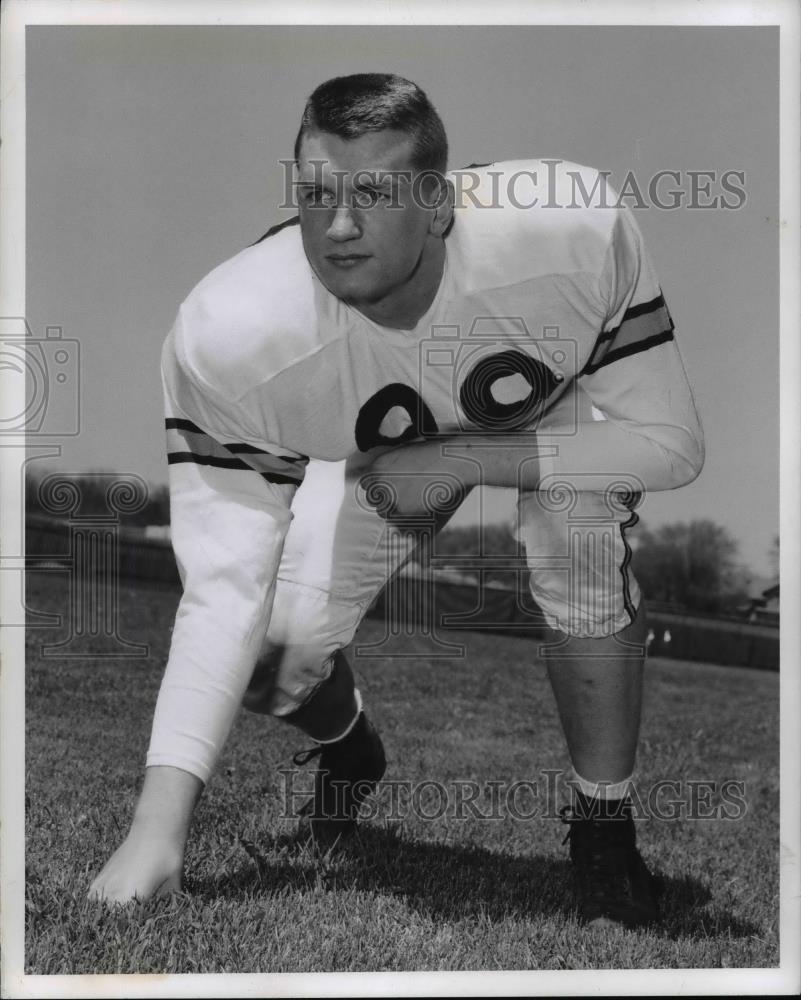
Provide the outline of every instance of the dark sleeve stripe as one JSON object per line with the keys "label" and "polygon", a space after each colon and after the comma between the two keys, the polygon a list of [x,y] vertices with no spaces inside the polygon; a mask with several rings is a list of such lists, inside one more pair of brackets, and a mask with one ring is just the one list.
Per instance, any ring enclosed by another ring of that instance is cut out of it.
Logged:
{"label": "dark sleeve stripe", "polygon": [[654,299],[631,307],[626,311],[620,324],[612,330],[603,332],[599,335],[592,353],[581,374],[591,374],[600,368],[621,358],[626,357],[673,339],[674,326],[663,297],[660,295]]}
{"label": "dark sleeve stripe", "polygon": [[[189,463],[206,466],[246,471],[254,471],[251,467],[236,459],[221,459],[210,456],[202,456],[187,452],[168,454],[168,465]],[[261,473],[262,478],[271,483],[297,485],[299,481],[297,477],[284,475],[277,473]]]}
{"label": "dark sleeve stripe", "polygon": [[672,321],[662,294],[647,302],[630,307],[625,313],[619,325],[611,330],[603,332],[599,335],[595,350],[602,344],[614,340],[627,324],[631,324],[633,321],[644,318],[643,322],[648,322],[648,317],[664,317],[672,328]]}
{"label": "dark sleeve stripe", "polygon": [[655,311],[632,318],[628,318],[616,329],[614,337],[604,341],[602,346],[608,349],[616,349],[648,339],[667,330],[672,331],[672,324],[665,308],[661,308]]}
{"label": "dark sleeve stripe", "polygon": [[[302,462],[305,466],[308,462],[308,458],[299,458],[292,456],[276,456],[254,446],[244,443],[228,443],[223,446],[230,452],[237,454],[269,455],[273,458],[278,458],[287,462]],[[180,430],[199,435],[215,443],[202,429],[189,420],[177,418],[166,418],[165,423],[166,430]]]}
{"label": "dark sleeve stripe", "polygon": [[307,458],[300,459],[292,456],[278,456],[245,443],[228,443],[224,445],[229,451],[236,454],[259,455],[268,456],[272,459],[279,459],[286,462],[303,462],[304,465],[308,462]]}
{"label": "dark sleeve stripe", "polygon": [[661,294],[647,302],[632,306],[628,309],[624,315],[623,322],[629,319],[633,319],[646,314],[654,312],[662,308],[666,308],[666,304],[663,295]]}
{"label": "dark sleeve stripe", "polygon": [[190,452],[169,452],[167,458],[170,465],[174,464],[193,463],[199,465],[247,471],[252,471],[248,465],[238,459],[230,458],[226,459],[210,455],[203,455]]}
{"label": "dark sleeve stripe", "polygon": [[295,216],[283,222],[270,227],[267,232],[252,244],[250,246],[255,246],[263,241],[289,227],[299,225],[299,216]]}
{"label": "dark sleeve stripe", "polygon": [[179,418],[165,418],[165,426],[167,430],[173,429],[184,430],[197,433],[204,433],[200,427],[188,420]]}
{"label": "dark sleeve stripe", "polygon": [[[223,445],[189,421],[172,418],[166,420],[168,464],[194,461],[198,464],[223,468],[255,471],[271,481],[299,483],[303,480],[308,459],[275,455],[246,444]],[[237,458],[233,456],[240,455],[244,458]]]}
{"label": "dark sleeve stripe", "polygon": [[610,350],[598,363],[591,367],[587,365],[581,375],[592,374],[607,365],[626,357],[645,351],[674,339],[673,330],[668,330],[647,339],[618,349]]}
{"label": "dark sleeve stripe", "polygon": [[246,458],[242,460],[245,465],[264,475],[271,475],[275,474],[288,477],[297,482],[301,482],[305,474],[305,467],[309,460],[305,458],[297,459],[289,459],[262,452],[258,454],[248,454]]}

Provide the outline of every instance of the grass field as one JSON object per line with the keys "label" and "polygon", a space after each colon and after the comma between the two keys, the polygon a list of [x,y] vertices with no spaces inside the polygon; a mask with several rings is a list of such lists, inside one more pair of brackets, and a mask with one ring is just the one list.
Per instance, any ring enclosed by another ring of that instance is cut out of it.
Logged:
{"label": "grass field", "polygon": [[[645,860],[665,879],[664,923],[658,930],[587,932],[576,923],[563,825],[540,809],[533,818],[462,818],[442,809],[435,785],[418,788],[416,807],[392,808],[382,789],[377,816],[362,825],[359,841],[345,852],[324,856],[292,841],[292,821],[282,815],[286,785],[280,773],[307,741],[280,723],[243,713],[198,810],[188,853],[184,894],[112,911],[84,900],[88,883],[125,832],[141,777],[149,729],[178,596],[174,591],[142,588],[122,590],[120,631],[125,638],[150,645],[149,657],[125,661],[42,658],[41,647],[65,637],[65,629],[31,629],[28,636],[26,735],[27,805],[26,971],[30,974],[575,969],[766,967],[778,965],[778,674],[654,659],[650,662],[638,775],[644,790],[659,780],[745,783],[746,812],[740,819],[649,820],[637,824]],[[430,659],[421,637],[409,640],[421,657],[407,661],[378,656],[356,661],[362,693],[387,745],[389,781],[412,783],[437,780],[450,790],[460,781],[477,783],[537,780],[544,770],[565,767],[562,739],[546,678],[532,641],[481,633],[453,636],[468,647],[463,660]],[[68,593],[61,573],[29,573],[29,608],[66,614]],[[359,637],[365,643],[380,637],[380,622],[367,621]],[[693,795],[685,783],[674,797],[687,804]],[[519,800],[519,812],[533,813],[532,800]]]}

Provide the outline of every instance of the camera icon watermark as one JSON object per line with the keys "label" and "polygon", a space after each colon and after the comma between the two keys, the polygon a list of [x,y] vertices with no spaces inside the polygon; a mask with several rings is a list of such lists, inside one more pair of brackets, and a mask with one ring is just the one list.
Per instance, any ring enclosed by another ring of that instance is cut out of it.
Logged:
{"label": "camera icon watermark", "polygon": [[77,340],[63,337],[61,326],[47,326],[43,338],[35,337],[25,317],[0,317],[0,382],[5,383],[0,398],[0,435],[75,436],[80,433],[80,396],[81,366],[80,345]]}
{"label": "camera icon watermark", "polygon": [[[517,316],[476,316],[467,328],[460,325],[432,325],[431,336],[421,341],[419,347],[419,385],[422,399],[436,398],[444,392],[450,396],[459,430],[505,434],[535,432],[542,417],[558,399],[562,398],[578,372],[578,343],[573,339],[561,335],[558,325],[544,325],[538,337],[533,335],[524,318]],[[575,434],[578,421],[577,404],[560,411],[559,434]]]}

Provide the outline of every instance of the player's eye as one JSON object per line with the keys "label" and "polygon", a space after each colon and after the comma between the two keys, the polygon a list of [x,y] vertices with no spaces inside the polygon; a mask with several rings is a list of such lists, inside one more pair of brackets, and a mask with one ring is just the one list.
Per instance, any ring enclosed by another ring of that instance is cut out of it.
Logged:
{"label": "player's eye", "polygon": [[308,207],[325,207],[330,208],[335,206],[335,197],[334,193],[326,190],[314,188],[302,190],[301,197],[302,202]]}
{"label": "player's eye", "polygon": [[384,202],[388,199],[388,194],[382,191],[370,188],[358,189],[354,196],[354,204],[359,208],[363,209],[372,208]]}

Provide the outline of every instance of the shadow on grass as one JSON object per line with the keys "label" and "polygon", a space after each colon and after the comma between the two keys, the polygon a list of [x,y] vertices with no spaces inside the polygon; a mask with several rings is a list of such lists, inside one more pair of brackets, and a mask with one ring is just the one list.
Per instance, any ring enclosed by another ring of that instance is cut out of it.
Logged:
{"label": "shadow on grass", "polygon": [[[566,920],[575,919],[576,900],[570,862],[543,855],[515,857],[472,846],[468,847],[408,840],[389,829],[364,826],[347,846],[324,853],[291,837],[266,837],[258,845],[240,842],[250,861],[231,874],[213,878],[188,878],[187,889],[198,897],[211,898],[333,890],[360,891],[392,895],[433,918],[455,921],[473,917],[497,922],[511,918],[549,917]],[[722,935],[738,938],[759,934],[759,927],[717,907],[708,908],[712,898],[708,889],[695,879],[660,877],[662,923],[651,932],[670,939],[707,938]]]}

